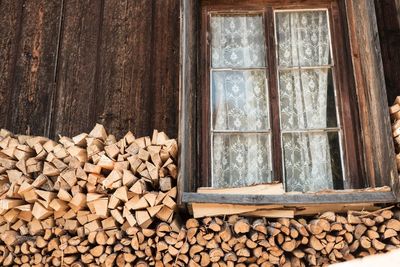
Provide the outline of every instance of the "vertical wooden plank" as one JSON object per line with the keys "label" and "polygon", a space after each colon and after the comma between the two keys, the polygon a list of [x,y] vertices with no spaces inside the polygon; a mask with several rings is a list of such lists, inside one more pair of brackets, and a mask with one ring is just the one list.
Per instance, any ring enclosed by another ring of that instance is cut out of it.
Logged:
{"label": "vertical wooden plank", "polygon": [[153,115],[152,107],[153,103],[153,92],[151,86],[151,72],[154,71],[152,64],[153,55],[151,50],[153,29],[152,18],[154,2],[145,0],[133,1],[121,1],[113,0],[105,2],[101,43],[100,50],[101,56],[99,64],[99,78],[94,107],[98,121],[105,125],[106,129],[120,137],[129,130],[133,131],[136,135],[150,134]]}
{"label": "vertical wooden plank", "polygon": [[369,185],[373,187],[387,185],[391,185],[394,191],[398,193],[399,187],[399,180],[394,159],[394,152],[388,108],[388,104],[386,96],[386,89],[383,71],[374,3],[373,1],[357,0],[346,0],[346,8],[348,16],[352,59],[354,67],[354,73],[359,101],[360,115],[364,144],[364,158],[366,162]]}
{"label": "vertical wooden plank", "polygon": [[16,60],[12,84],[7,89],[12,91],[10,102],[10,108],[7,121],[7,127],[15,133],[24,133],[38,135],[45,135],[48,123],[47,119],[49,114],[50,96],[53,89],[54,91],[53,77],[57,45],[58,27],[60,19],[60,8],[61,6],[59,1],[51,1],[40,0],[36,1],[24,1],[21,17],[21,26],[16,54]]}
{"label": "vertical wooden plank", "polygon": [[384,66],[386,84],[389,104],[393,103],[396,96],[400,94],[400,70],[399,65],[400,67],[400,0],[375,0],[375,3],[381,48],[382,52],[383,68]]}
{"label": "vertical wooden plank", "polygon": [[169,136],[176,137],[178,133],[178,115],[179,93],[179,28],[179,14],[180,8],[179,1],[173,0],[167,0],[163,1],[155,1],[155,7],[153,19],[154,28],[152,50],[154,60],[152,64],[153,68],[151,72],[152,74],[152,82],[151,86],[154,91],[153,97],[154,101],[152,106],[154,119],[153,127],[166,131]]}
{"label": "vertical wooden plank", "polygon": [[400,24],[400,0],[395,0],[396,4],[397,15],[399,26]]}
{"label": "vertical wooden plank", "polygon": [[195,177],[197,166],[196,158],[197,160],[196,149],[197,138],[196,131],[196,106],[197,62],[198,40],[198,23],[196,18],[199,16],[197,2],[196,0],[181,0],[181,25],[180,58],[179,113],[179,130],[178,139],[180,149],[178,183],[178,202],[182,204],[182,196],[183,192],[190,192],[193,188],[195,184]]}
{"label": "vertical wooden plank", "polygon": [[7,117],[9,106],[11,100],[12,84],[14,70],[19,37],[20,35],[21,17],[23,0],[19,1],[4,1],[0,2],[0,54],[0,72],[1,76],[0,83],[0,127],[6,127]]}
{"label": "vertical wooden plank", "polygon": [[96,113],[98,121],[104,124],[109,131],[121,136],[129,130],[133,131],[136,135],[149,135],[154,128],[164,131],[171,137],[177,136],[178,85],[179,65],[179,2],[174,0],[162,1],[142,1],[106,1],[104,9],[104,17],[100,50],[101,56],[99,64],[99,77],[98,90],[96,96]]}
{"label": "vertical wooden plank", "polygon": [[71,136],[81,132],[87,132],[94,126],[95,120],[93,116],[96,103],[95,99],[96,91],[96,67],[98,59],[100,35],[102,15],[102,1],[91,1],[69,0],[64,2],[62,27],[60,37],[59,57],[58,58],[56,95],[54,97],[54,111],[52,119],[52,124],[51,135],[55,136],[59,134]]}

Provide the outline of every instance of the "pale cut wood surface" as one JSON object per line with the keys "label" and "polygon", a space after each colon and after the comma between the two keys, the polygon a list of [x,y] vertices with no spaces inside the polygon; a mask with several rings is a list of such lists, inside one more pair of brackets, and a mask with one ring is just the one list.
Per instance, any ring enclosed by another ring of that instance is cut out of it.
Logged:
{"label": "pale cut wood surface", "polygon": [[201,187],[197,189],[198,194],[199,193],[208,194],[227,194],[240,195],[244,194],[255,195],[275,195],[284,194],[285,192],[284,188],[282,183],[276,183],[274,184],[264,184],[235,188],[217,188]]}

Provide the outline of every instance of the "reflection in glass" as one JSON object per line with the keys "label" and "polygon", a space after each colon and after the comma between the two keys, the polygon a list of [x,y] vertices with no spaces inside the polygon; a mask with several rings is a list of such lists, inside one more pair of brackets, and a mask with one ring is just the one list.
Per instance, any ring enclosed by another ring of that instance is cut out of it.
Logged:
{"label": "reflection in glass", "polygon": [[342,167],[340,154],[339,135],[337,132],[325,132],[321,133],[285,133],[282,138],[283,144],[284,169],[285,173],[286,189],[288,191],[313,192],[325,189],[343,189],[343,184]]}
{"label": "reflection in glass", "polygon": [[281,126],[283,130],[318,129],[330,127],[337,127],[337,121],[333,82],[332,77],[332,73],[330,69],[311,69],[307,70],[281,71],[279,77],[279,89],[281,112]]}

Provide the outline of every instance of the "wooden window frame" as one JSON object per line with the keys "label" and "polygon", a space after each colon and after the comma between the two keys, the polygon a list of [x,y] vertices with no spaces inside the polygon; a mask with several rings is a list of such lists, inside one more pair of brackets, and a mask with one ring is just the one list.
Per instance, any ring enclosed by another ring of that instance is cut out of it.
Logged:
{"label": "wooden window frame", "polygon": [[[200,53],[199,58],[201,63],[199,67],[200,77],[199,85],[201,113],[201,122],[198,126],[198,131],[201,135],[200,154],[200,186],[210,186],[211,168],[211,146],[209,138],[210,120],[210,82],[209,71],[211,67],[210,56],[211,52],[208,38],[210,32],[208,19],[211,12],[231,12],[243,13],[250,12],[263,14],[265,21],[265,34],[267,51],[266,55],[268,79],[268,86],[271,108],[269,114],[275,114],[270,119],[272,138],[272,163],[274,174],[274,180],[283,182],[283,166],[279,111],[278,98],[278,87],[275,31],[273,19],[275,10],[327,9],[328,10],[334,66],[332,70],[335,86],[335,90],[338,94],[337,98],[340,116],[338,120],[342,126],[344,138],[343,143],[343,166],[347,184],[343,189],[368,187],[368,181],[361,180],[363,168],[361,156],[361,141],[356,133],[360,131],[358,119],[357,109],[351,109],[351,103],[355,96],[354,87],[351,83],[350,78],[347,74],[351,72],[349,68],[351,64],[349,55],[346,55],[344,33],[343,24],[344,19],[341,15],[336,0],[317,1],[313,0],[303,1],[299,4],[288,4],[281,1],[277,2],[276,1],[242,1],[245,3],[232,5],[228,4],[210,5],[203,0],[204,6],[201,6],[200,41]],[[341,71],[337,71],[339,66],[343,67]],[[345,55],[341,57],[337,55]]]}
{"label": "wooden window frame", "polygon": [[[344,118],[342,122],[344,132],[349,131],[349,136],[353,135],[354,141],[349,142],[349,138],[345,138],[345,147],[344,162],[355,161],[360,163],[357,168],[346,169],[351,178],[351,182],[346,187],[359,188],[365,186],[375,187],[390,186],[391,192],[359,191],[355,192],[338,190],[332,193],[319,195],[305,193],[293,195],[288,194],[280,195],[246,195],[236,196],[232,195],[206,194],[194,193],[199,184],[199,180],[203,176],[201,170],[210,165],[202,160],[198,160],[204,156],[201,137],[207,129],[202,126],[201,116],[203,108],[197,101],[202,98],[200,93],[203,86],[204,74],[201,67],[208,66],[204,59],[204,47],[200,49],[205,37],[201,33],[201,18],[206,12],[201,7],[201,3],[207,5],[216,1],[204,0],[200,3],[195,0],[181,0],[181,46],[180,55],[181,59],[180,82],[180,116],[179,135],[180,153],[178,183],[178,191],[180,202],[205,202],[255,204],[272,204],[283,203],[287,204],[324,203],[357,203],[361,202],[388,203],[400,200],[399,183],[399,177],[396,169],[393,144],[391,135],[389,114],[378,39],[374,3],[370,1],[358,0],[337,1],[342,5],[333,8],[331,0],[317,0],[299,1],[306,4],[318,3],[318,7],[325,5],[331,9],[331,20],[339,19],[331,25],[342,25],[342,29],[333,29],[333,34],[338,35],[337,31],[343,30],[346,37],[340,45],[333,45],[333,49],[340,47],[349,47],[342,50],[347,56],[336,58],[339,52],[333,51],[337,65],[345,66],[349,70],[341,73],[353,75],[335,77],[340,85],[350,88],[348,96],[338,97],[357,105],[340,105],[342,116],[357,116],[357,120]],[[267,2],[276,6],[295,8],[301,7],[296,0],[279,1],[275,0],[243,0],[239,2],[249,8],[253,8]],[[233,8],[237,1],[227,0],[218,0],[218,5],[213,4],[213,8]],[[346,14],[336,14],[340,8]],[[350,153],[358,149],[359,153]],[[331,40],[336,41],[338,37]]]}

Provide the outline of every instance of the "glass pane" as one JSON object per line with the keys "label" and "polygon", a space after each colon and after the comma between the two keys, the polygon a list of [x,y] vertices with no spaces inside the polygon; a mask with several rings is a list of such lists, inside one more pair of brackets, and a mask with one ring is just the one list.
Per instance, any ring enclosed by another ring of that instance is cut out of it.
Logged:
{"label": "glass pane", "polygon": [[271,182],[272,178],[271,153],[270,134],[214,134],[213,139],[212,187],[236,187]]}
{"label": "glass pane", "polygon": [[238,130],[242,131],[251,130],[269,130],[268,107],[266,75],[264,70],[255,70],[253,71],[213,71],[212,76],[212,125],[214,130]]}
{"label": "glass pane", "polygon": [[333,83],[332,76],[332,71],[329,69],[311,69],[313,70],[291,71],[281,71],[279,75],[279,86],[281,117],[281,126],[283,130],[292,130],[320,128],[334,127],[338,127]]}
{"label": "glass pane", "polygon": [[284,166],[286,187],[286,191],[313,192],[328,189],[343,189],[343,180],[342,167],[340,154],[339,135],[337,132],[332,132],[328,133],[297,133],[283,134]]}
{"label": "glass pane", "polygon": [[231,14],[229,15],[211,15],[212,61],[212,68],[229,67],[233,68],[244,67],[265,67],[265,44],[263,19],[262,15]]}
{"label": "glass pane", "polygon": [[299,11],[295,12],[276,12],[276,27],[278,47],[279,66],[287,67],[296,66],[318,66],[330,64],[330,42],[327,12],[325,11]]}

